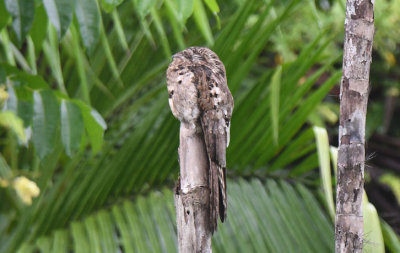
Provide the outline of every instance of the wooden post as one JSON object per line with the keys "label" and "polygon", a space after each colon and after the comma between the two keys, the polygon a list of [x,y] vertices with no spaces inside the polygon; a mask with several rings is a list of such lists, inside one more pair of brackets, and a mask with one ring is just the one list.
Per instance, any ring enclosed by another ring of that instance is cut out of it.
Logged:
{"label": "wooden post", "polygon": [[226,148],[229,142],[230,121],[234,104],[232,96],[227,85],[224,65],[213,51],[204,47],[191,47],[174,55],[166,73],[170,108],[174,116],[181,121],[179,154],[180,166],[180,175],[175,193],[175,199],[177,223],[179,252],[184,253],[199,252],[211,252],[211,236],[217,228],[218,217],[223,222],[226,218],[227,203],[226,188]]}
{"label": "wooden post", "polygon": [[207,253],[212,252],[211,243],[211,238],[212,234],[210,226],[211,223],[209,206],[210,198],[210,192],[208,184],[209,163],[203,136],[201,128],[181,122],[180,131],[179,161],[180,165],[180,176],[175,193],[175,201],[178,236],[178,247],[180,253],[187,253],[196,252]]}
{"label": "wooden post", "polygon": [[340,114],[339,137],[337,191],[336,202],[335,243],[335,248],[336,252],[362,252],[363,242],[363,225],[362,202],[364,178],[365,148],[365,126],[367,106],[369,90],[369,77],[374,30],[374,0],[347,0],[345,24],[345,34],[343,64],[343,71],[341,83],[340,102]]}

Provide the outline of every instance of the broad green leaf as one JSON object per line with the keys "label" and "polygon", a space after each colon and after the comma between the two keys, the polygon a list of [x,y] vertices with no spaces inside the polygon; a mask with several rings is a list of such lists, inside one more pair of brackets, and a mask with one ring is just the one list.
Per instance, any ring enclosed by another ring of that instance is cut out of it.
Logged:
{"label": "broad green leaf", "polygon": [[26,86],[32,89],[44,89],[49,88],[48,84],[44,81],[42,77],[38,75],[33,75],[12,66],[4,64],[0,64],[0,69],[3,68],[5,72],[14,85],[21,86]]}
{"label": "broad green leaf", "polygon": [[177,10],[179,19],[182,24],[185,24],[187,19],[192,15],[193,11],[193,1],[195,0],[177,0]]}
{"label": "broad green leaf", "polygon": [[12,66],[15,66],[16,64],[15,58],[12,49],[12,44],[9,37],[8,30],[6,29],[2,29],[0,32],[0,36],[5,53],[6,59],[8,64]]}
{"label": "broad green leaf", "polygon": [[91,115],[95,120],[97,123],[98,124],[100,125],[103,130],[106,130],[107,129],[107,125],[103,118],[102,117],[96,110],[92,109],[91,111]]}
{"label": "broad green leaf", "polygon": [[[5,110],[9,110],[13,112],[19,116],[23,121],[25,127],[27,127],[31,124],[32,116],[32,105],[31,101],[23,101],[24,97],[22,96],[18,97],[13,85],[9,84],[7,86],[8,98],[5,103],[4,108]],[[32,95],[33,94],[28,91],[27,93],[28,100],[32,100]],[[23,88],[21,88],[21,90],[26,90]]]}
{"label": "broad green leaf", "polygon": [[57,136],[57,132],[59,124],[59,106],[57,101],[53,93],[49,90],[42,91],[34,91],[33,96],[34,104],[32,128],[32,138],[38,155],[41,159],[52,152],[53,152],[55,145]]}
{"label": "broad green leaf", "polygon": [[35,12],[35,17],[30,31],[30,35],[32,39],[35,46],[36,53],[39,54],[41,51],[43,42],[45,39],[47,34],[48,20],[46,12],[44,5],[40,4],[36,9]]}
{"label": "broad green leaf", "polygon": [[211,30],[206,12],[203,5],[202,0],[193,0],[193,16],[197,26],[205,40],[206,40],[208,45],[210,46],[214,44],[214,39]]}
{"label": "broad green leaf", "polygon": [[313,127],[316,140],[317,146],[318,157],[320,170],[320,174],[322,182],[323,189],[325,197],[331,218],[334,220],[335,214],[335,210],[333,198],[331,173],[330,160],[329,140],[327,132],[325,128],[317,127]]}
{"label": "broad green leaf", "polygon": [[19,112],[18,111],[18,99],[15,91],[13,85],[12,86],[9,82],[7,85],[7,89],[8,97],[6,101],[5,102],[4,107],[3,109],[12,111],[15,113]]}
{"label": "broad green leaf", "polygon": [[14,132],[21,142],[25,144],[27,140],[27,138],[24,131],[24,125],[22,119],[17,116],[14,112],[10,111],[1,111],[0,114],[0,125],[7,128],[11,129]]}
{"label": "broad green leaf", "polygon": [[72,1],[68,0],[43,0],[43,2],[47,12],[47,14],[51,22],[57,30],[58,37],[60,40],[68,29],[72,20],[73,10],[74,12],[74,6],[75,0]]}
{"label": "broad green leaf", "polygon": [[75,104],[65,100],[61,100],[61,139],[65,150],[68,156],[72,156],[73,152],[79,148],[81,143],[82,135],[84,129],[84,125],[79,107]]}
{"label": "broad green leaf", "polygon": [[391,252],[400,252],[400,239],[399,237],[387,223],[386,223],[382,218],[380,222],[381,226],[385,245]]}
{"label": "broad green leaf", "polygon": [[32,25],[34,19],[35,11],[35,5],[34,1],[30,0],[5,0],[5,5],[8,11],[11,15],[13,20],[12,23],[13,29],[17,36],[19,42],[20,44],[24,40],[26,35],[29,31]]}
{"label": "broad green leaf", "polygon": [[379,181],[382,183],[387,185],[393,192],[396,197],[398,203],[400,203],[400,177],[396,175],[393,173],[386,173],[381,176],[380,175]]}
{"label": "broad green leaf", "polygon": [[282,67],[278,66],[274,74],[271,79],[270,89],[271,117],[272,124],[273,128],[273,136],[275,145],[279,144],[278,143],[279,131],[279,117],[280,89],[281,79]]}
{"label": "broad green leaf", "polygon": [[60,91],[56,90],[52,92],[54,93],[54,94],[58,99],[63,100],[69,100],[69,99],[68,95],[67,95],[64,93]]}
{"label": "broad green leaf", "polygon": [[8,24],[10,16],[6,9],[4,2],[5,1],[0,1],[0,30],[1,30]]}
{"label": "broad green leaf", "polygon": [[103,136],[104,132],[107,127],[107,126],[104,120],[98,112],[87,105],[81,101],[77,100],[72,101],[78,105],[81,111],[86,131],[94,153],[98,152],[101,148],[103,143]]}
{"label": "broad green leaf", "polygon": [[76,0],[75,13],[78,21],[80,34],[84,45],[86,49],[90,52],[92,52],[99,41],[101,20],[100,15],[99,9],[96,0]]}
{"label": "broad green leaf", "polygon": [[114,10],[115,8],[116,7],[122,3],[124,1],[122,0],[101,0],[102,7],[106,12],[110,12]]}
{"label": "broad green leaf", "polygon": [[364,190],[363,195],[363,215],[364,225],[363,252],[385,253],[385,246],[381,229],[379,217],[374,205],[369,202],[366,194]]}
{"label": "broad green leaf", "polygon": [[[19,100],[18,103],[18,117],[19,117],[23,120],[25,128],[29,126],[32,122],[33,112],[32,101],[23,101]],[[31,95],[33,94],[28,94]]]}

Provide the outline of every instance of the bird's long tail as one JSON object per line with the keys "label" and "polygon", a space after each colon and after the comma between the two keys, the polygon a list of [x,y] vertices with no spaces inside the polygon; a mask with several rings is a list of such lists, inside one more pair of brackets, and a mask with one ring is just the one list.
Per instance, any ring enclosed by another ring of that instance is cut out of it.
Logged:
{"label": "bird's long tail", "polygon": [[210,198],[210,211],[211,229],[214,233],[217,229],[218,216],[223,223],[226,219],[227,211],[226,177],[226,149],[227,137],[224,128],[220,124],[224,123],[217,120],[210,120],[211,115],[203,115],[201,122],[210,165],[209,176]]}

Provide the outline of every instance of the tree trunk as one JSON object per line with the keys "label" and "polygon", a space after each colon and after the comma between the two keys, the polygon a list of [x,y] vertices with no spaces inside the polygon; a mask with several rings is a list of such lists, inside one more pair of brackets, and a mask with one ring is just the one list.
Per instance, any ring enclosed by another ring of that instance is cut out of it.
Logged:
{"label": "tree trunk", "polygon": [[363,225],[362,202],[364,178],[365,146],[365,126],[367,106],[369,90],[369,77],[374,30],[374,0],[347,0],[345,24],[345,34],[343,64],[343,71],[341,83],[340,106],[339,144],[338,161],[338,171],[336,205],[335,244],[336,252],[362,252],[363,242]]}
{"label": "tree trunk", "polygon": [[208,184],[209,163],[205,145],[201,131],[197,131],[190,125],[182,122],[180,129],[180,143],[179,152],[180,176],[175,193],[175,201],[178,236],[178,247],[180,253],[190,253],[194,252],[199,253],[207,253],[212,252],[211,245],[211,238],[212,234],[210,226],[210,192]]}

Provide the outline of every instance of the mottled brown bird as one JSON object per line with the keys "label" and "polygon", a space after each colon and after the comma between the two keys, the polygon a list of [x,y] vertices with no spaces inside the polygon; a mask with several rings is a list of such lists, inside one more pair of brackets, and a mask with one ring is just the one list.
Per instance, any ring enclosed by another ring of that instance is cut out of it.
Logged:
{"label": "mottled brown bird", "polygon": [[203,133],[209,160],[210,212],[212,222],[211,227],[212,231],[216,231],[218,216],[222,222],[226,219],[227,211],[226,178],[226,149],[229,144],[230,130],[230,122],[234,104],[232,95],[227,85],[225,67],[216,54],[208,48],[200,47],[191,47],[174,55],[172,63],[169,66],[167,72],[167,83],[169,98],[169,102],[173,115],[182,122],[191,125],[193,129],[197,129]]}

